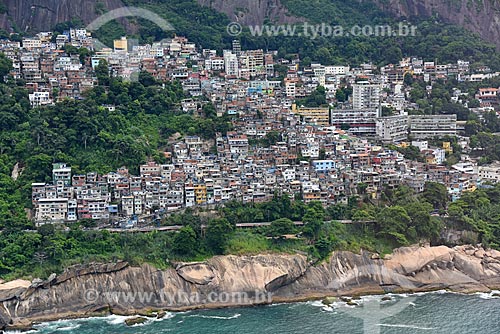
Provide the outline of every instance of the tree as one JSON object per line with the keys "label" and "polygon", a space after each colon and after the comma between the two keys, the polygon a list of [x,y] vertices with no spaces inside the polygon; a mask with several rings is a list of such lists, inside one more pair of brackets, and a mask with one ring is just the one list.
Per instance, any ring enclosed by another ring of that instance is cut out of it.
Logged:
{"label": "tree", "polygon": [[401,48],[399,47],[396,44],[391,46],[388,49],[384,50],[385,56],[385,58],[389,63],[396,64],[401,60],[403,56]]}
{"label": "tree", "polygon": [[405,205],[411,202],[415,201],[415,193],[413,189],[406,185],[400,185],[395,189],[387,189],[389,188],[384,189],[383,195],[384,195],[389,204]]}
{"label": "tree", "polygon": [[366,210],[355,210],[351,218],[353,222],[364,222],[369,221],[374,219],[374,217]]}
{"label": "tree", "polygon": [[88,228],[94,228],[98,225],[96,220],[90,219],[83,219],[79,221],[81,222],[80,223],[83,227]]}
{"label": "tree", "polygon": [[47,257],[48,257],[46,253],[44,252],[36,252],[33,257],[34,257],[34,259],[40,266],[45,260],[46,262]]}
{"label": "tree", "polygon": [[85,65],[87,59],[90,57],[91,53],[87,48],[83,47],[78,49],[79,58],[82,65]]}
{"label": "tree", "polygon": [[11,71],[12,67],[12,61],[6,57],[4,53],[0,53],[0,83],[3,83],[4,81],[4,76],[5,76]]}
{"label": "tree", "polygon": [[474,120],[470,120],[466,122],[465,129],[465,135],[470,137],[471,136],[476,135],[481,129],[481,125],[478,121]]}
{"label": "tree", "polygon": [[323,224],[324,216],[325,212],[322,206],[321,202],[314,201],[309,203],[305,214],[303,218],[304,225],[303,230],[304,235],[311,240],[317,240],[319,236],[321,228]]}
{"label": "tree", "polygon": [[471,108],[476,108],[480,107],[480,101],[476,99],[472,99],[472,100],[468,102],[468,107]]}
{"label": "tree", "polygon": [[350,124],[344,123],[342,123],[340,127],[341,129],[342,130],[346,131],[350,129],[351,125],[350,127]]}
{"label": "tree", "polygon": [[406,148],[400,147],[397,148],[398,152],[402,153],[406,159],[413,160],[422,161],[422,156],[418,147],[416,147],[411,145],[407,147]]}
{"label": "tree", "polygon": [[100,85],[103,86],[108,86],[110,82],[109,68],[108,65],[107,61],[104,59],[100,59],[98,64],[95,69],[96,76]]}
{"label": "tree", "polygon": [[425,238],[429,239],[438,237],[441,229],[441,222],[439,218],[433,217],[430,214],[433,208],[432,205],[426,202],[421,202],[414,201],[405,206],[405,210],[406,210],[411,220],[411,224],[415,229],[417,233],[418,237]]}
{"label": "tree", "polygon": [[339,204],[335,204],[327,207],[327,215],[333,220],[341,220],[346,219],[347,212],[347,208],[345,205]]}
{"label": "tree", "polygon": [[376,215],[377,223],[379,230],[378,234],[393,242],[396,246],[407,245],[409,244],[408,236],[411,241],[415,236],[415,230],[409,227],[411,220],[404,208],[400,206],[385,207]]}
{"label": "tree", "polygon": [[484,115],[484,122],[485,126],[488,131],[493,133],[500,132],[500,119],[495,111],[490,111]]}
{"label": "tree", "polygon": [[320,148],[319,153],[319,160],[325,160],[326,158],[326,150],[324,148]]}
{"label": "tree", "polygon": [[338,102],[345,102],[347,99],[346,95],[343,89],[337,89],[335,93],[335,97]]}
{"label": "tree", "polygon": [[202,109],[204,114],[206,118],[215,118],[217,117],[217,113],[213,103],[207,103],[203,105]]}
{"label": "tree", "polygon": [[73,54],[77,54],[78,52],[78,48],[72,45],[68,44],[66,44],[65,46],[64,44],[64,49],[65,53],[67,53],[69,55]]}
{"label": "tree", "polygon": [[139,74],[139,82],[145,87],[153,86],[157,84],[157,82],[155,78],[154,78],[152,74],[146,71],[141,71]]}
{"label": "tree", "polygon": [[49,237],[55,234],[55,228],[53,224],[44,224],[39,227],[38,228],[38,233],[44,237]]}
{"label": "tree", "polygon": [[404,85],[409,86],[411,86],[412,85],[414,81],[413,79],[413,75],[410,73],[408,72],[404,74]]}
{"label": "tree", "polygon": [[424,187],[423,198],[433,206],[435,210],[444,209],[446,208],[448,200],[448,193],[446,187],[442,184],[434,182],[426,182]]}
{"label": "tree", "polygon": [[294,233],[295,229],[295,225],[294,225],[293,221],[287,218],[279,218],[281,219],[274,220],[271,224],[269,230],[269,235],[273,237],[278,237],[286,234],[290,234]]}
{"label": "tree", "polygon": [[303,99],[297,101],[299,105],[303,105],[307,107],[318,107],[326,104],[326,91],[324,87],[322,86],[318,86],[314,92],[310,95]]}
{"label": "tree", "polygon": [[319,48],[316,52],[316,60],[320,62],[322,64],[330,64],[331,62],[331,54],[327,47],[321,47],[323,48]]}
{"label": "tree", "polygon": [[358,195],[365,194],[368,187],[369,186],[365,183],[361,182],[357,184],[357,187],[356,185]]}
{"label": "tree", "polygon": [[416,102],[419,100],[424,99],[425,95],[426,97],[425,84],[424,86],[420,85],[424,83],[414,81],[411,87],[410,98],[411,103],[412,102]]}
{"label": "tree", "polygon": [[382,115],[383,117],[390,116],[394,115],[394,109],[390,107],[382,106]]}
{"label": "tree", "polygon": [[182,256],[190,256],[196,253],[198,246],[195,232],[191,226],[186,226],[181,228],[175,236],[173,240],[173,244],[172,249],[175,254]]}
{"label": "tree", "polygon": [[317,240],[314,245],[314,246],[317,251],[320,258],[321,259],[326,259],[329,254],[331,250],[331,243],[329,239],[323,236]]}
{"label": "tree", "polygon": [[279,132],[274,130],[267,133],[266,133],[265,137],[266,145],[264,146],[270,147],[268,146],[274,145],[279,141],[281,136]]}
{"label": "tree", "polygon": [[211,220],[208,224],[206,231],[206,241],[209,248],[216,254],[223,254],[227,240],[228,240],[234,229],[234,227],[227,219],[223,218],[221,219],[217,219]]}

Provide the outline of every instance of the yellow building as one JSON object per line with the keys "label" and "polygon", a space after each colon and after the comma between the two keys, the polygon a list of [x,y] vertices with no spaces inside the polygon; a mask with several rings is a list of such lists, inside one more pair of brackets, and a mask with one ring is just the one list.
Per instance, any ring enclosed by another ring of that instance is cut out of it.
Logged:
{"label": "yellow building", "polygon": [[125,37],[120,37],[122,38],[118,40],[114,40],[114,50],[117,51],[124,51],[124,52],[128,50],[127,47],[127,38]]}
{"label": "yellow building", "polygon": [[447,153],[453,153],[453,149],[450,142],[443,142],[443,148],[446,152]]}
{"label": "yellow building", "polygon": [[199,206],[199,204],[203,204],[207,202],[207,189],[205,185],[196,185],[194,186],[195,198],[196,202]]}
{"label": "yellow building", "polygon": [[317,125],[326,126],[330,125],[330,111],[328,107],[310,108],[302,107],[304,108],[298,108],[294,103],[292,106],[292,112],[301,116],[306,123],[312,123]]}
{"label": "yellow building", "polygon": [[430,155],[425,157],[427,165],[428,164],[433,164],[431,165],[437,164],[436,159],[434,156],[435,155]]}
{"label": "yellow building", "polygon": [[313,201],[320,201],[321,197],[321,195],[319,191],[314,191],[312,192],[307,192],[303,194],[303,197],[304,203],[309,203]]}

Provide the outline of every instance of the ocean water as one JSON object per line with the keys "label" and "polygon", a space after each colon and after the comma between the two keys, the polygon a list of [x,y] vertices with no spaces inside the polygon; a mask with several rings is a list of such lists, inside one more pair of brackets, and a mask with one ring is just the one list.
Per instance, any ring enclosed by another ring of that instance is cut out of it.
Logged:
{"label": "ocean water", "polygon": [[337,301],[328,307],[319,301],[240,308],[188,311],[190,312],[169,313],[161,320],[151,319],[145,324],[129,327],[123,323],[127,317],[117,316],[72,320],[64,320],[36,325],[37,333],[44,334],[54,333],[79,334],[119,334],[196,333],[306,333],[314,334],[321,333],[427,333],[468,334],[472,333],[493,334],[500,334],[500,298],[494,297],[493,293],[465,295],[440,292],[406,295],[391,295],[391,301],[382,301],[382,296],[367,296],[355,301],[359,306],[348,306],[345,302]]}

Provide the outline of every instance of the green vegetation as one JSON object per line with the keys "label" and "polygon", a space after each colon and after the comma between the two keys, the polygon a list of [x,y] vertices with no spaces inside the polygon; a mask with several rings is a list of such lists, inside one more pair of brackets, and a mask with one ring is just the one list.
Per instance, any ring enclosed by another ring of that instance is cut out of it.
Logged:
{"label": "green vegetation", "polygon": [[261,235],[246,231],[236,231],[227,242],[226,249],[228,254],[242,255],[247,254],[257,254],[269,251],[272,245],[271,241],[267,239]]}
{"label": "green vegetation", "polygon": [[326,97],[326,91],[324,87],[322,86],[318,86],[314,92],[312,92],[312,94],[308,96],[303,99],[297,101],[298,106],[313,107],[319,107],[327,104]]}
{"label": "green vegetation", "polygon": [[[347,250],[358,251],[362,248],[381,253],[390,252],[393,248],[426,240],[435,243],[441,243],[441,233],[444,227],[453,228],[458,227],[454,219],[430,215],[440,209],[444,215],[446,208],[455,206],[449,202],[446,189],[442,184],[427,182],[423,193],[417,195],[407,186],[384,190],[381,201],[375,205],[361,198],[351,197],[346,205],[339,204],[323,208],[319,202],[312,202],[305,204],[301,201],[290,201],[287,196],[275,196],[271,202],[255,204],[244,204],[237,202],[231,202],[214,214],[219,217],[213,221],[225,224],[271,222],[270,226],[257,228],[247,231],[228,232],[225,236],[225,248],[207,246],[215,253],[252,253],[266,251],[307,251],[313,258],[322,259],[333,250]],[[165,224],[170,225],[180,224],[194,226],[200,226],[206,223],[206,215],[197,215],[191,209],[182,214],[177,214],[168,218]],[[482,220],[489,229],[494,229],[498,222],[498,218],[490,214]],[[469,225],[460,227],[479,233],[479,241],[488,242],[490,235],[481,233],[476,226]],[[484,197],[495,196],[500,190],[500,184],[495,188],[478,191]],[[350,220],[358,223],[343,225],[335,220]],[[293,221],[304,221],[304,226],[296,226]],[[285,235],[297,235],[299,238],[285,239]],[[227,227],[226,232],[231,229]]]}
{"label": "green vegetation", "polygon": [[[480,82],[459,82],[454,79],[449,80],[445,82],[441,80],[434,82],[430,94],[426,90],[426,83],[421,80],[413,80],[411,84],[410,100],[418,105],[418,110],[407,109],[409,114],[456,114],[459,121],[466,121],[465,130],[465,135],[470,137],[470,146],[473,150],[471,154],[474,157],[480,157],[480,164],[486,164],[500,159],[500,137],[495,133],[500,133],[500,120],[494,111],[484,113],[482,119],[476,114],[460,103],[465,101],[469,107],[479,107],[479,102],[474,97],[479,88],[494,87],[500,86],[500,78],[496,77],[491,79]],[[448,137],[448,138],[437,139],[431,140],[431,144],[436,146],[441,147],[443,141],[451,142],[453,149],[453,153],[447,155],[447,164],[453,164],[459,162],[462,149],[455,138]],[[400,152],[408,159],[422,161],[422,158],[418,149],[411,147],[403,148],[392,147]],[[459,98],[459,103],[451,101],[451,99],[454,89],[459,89],[463,94]]]}
{"label": "green vegetation", "polygon": [[79,224],[73,224],[68,231],[64,231],[60,228],[50,224],[39,227],[38,232],[21,232],[3,233],[0,242],[0,274],[3,278],[24,277],[45,277],[52,272],[58,272],[69,265],[94,261],[114,261],[121,259],[137,264],[148,262],[160,268],[164,268],[169,265],[168,259],[173,247],[173,234],[164,233],[132,234],[127,233],[117,234],[112,234],[107,231],[84,231]]}
{"label": "green vegetation", "polygon": [[483,245],[495,248],[500,248],[500,186],[498,185],[481,189],[474,192],[467,193],[455,202],[450,204],[448,208],[449,217],[448,222],[449,226],[453,228],[472,231],[478,234],[470,240],[462,240],[465,242],[481,242]]}
{"label": "green vegetation", "polygon": [[4,78],[9,72],[11,68],[12,64],[12,63],[2,52],[0,55],[0,83],[2,83],[4,82]]}
{"label": "green vegetation", "polygon": [[481,132],[476,135],[471,136],[471,140],[470,144],[473,149],[473,156],[480,156],[479,164],[485,164],[500,160],[500,134],[494,134],[483,132]]}
{"label": "green vegetation", "polygon": [[472,126],[467,130],[466,128],[467,135],[471,135],[483,130],[483,131],[496,132],[500,131],[500,123],[493,113],[487,114],[483,122],[480,121],[477,115],[461,104],[452,101],[453,89],[458,89],[464,94],[459,97],[459,101],[466,102],[469,107],[479,106],[479,102],[474,98],[479,88],[494,87],[500,86],[500,78],[497,77],[479,82],[460,82],[453,78],[446,81],[438,80],[432,84],[432,89],[429,94],[426,90],[427,83],[422,80],[414,80],[410,86],[410,101],[416,103],[420,109],[407,111],[411,114],[456,114],[458,120],[472,122],[468,125],[476,124],[476,127]]}
{"label": "green vegetation", "polygon": [[[459,27],[442,23],[437,17],[427,19],[415,20],[404,23],[417,25],[417,36],[379,37],[370,36],[364,37],[320,37],[314,40],[306,38],[288,38],[286,43],[278,44],[284,53],[300,53],[302,58],[308,57],[314,61],[321,61],[327,64],[332,63],[341,64],[345,63],[354,64],[371,61],[377,64],[397,63],[404,56],[416,56],[431,61],[436,60],[440,63],[454,62],[459,59],[468,60],[476,64],[482,63],[496,69],[500,68],[500,58],[493,45],[483,42],[475,35]],[[299,17],[305,17],[311,23],[326,23],[332,26],[342,26],[348,29],[355,25],[361,26],[368,25],[390,25],[397,28],[398,22],[385,12],[379,9],[369,1],[357,2],[322,0],[311,1],[301,0],[283,0],[282,3],[289,9],[290,13]],[[272,46],[273,38],[269,42]]]}
{"label": "green vegetation", "polygon": [[418,162],[422,162],[425,160],[420,152],[419,148],[411,145],[407,147],[401,147],[394,145],[390,145],[389,148],[393,150],[397,151],[403,155],[406,159],[420,161]]}
{"label": "green vegetation", "polygon": [[[465,130],[465,135],[470,137],[470,146],[473,150],[471,155],[475,157],[481,157],[480,164],[489,163],[496,160],[500,160],[500,137],[494,133],[500,133],[500,120],[494,111],[484,113],[482,119],[475,113],[471,111],[466,107],[459,103],[453,102],[451,99],[454,89],[459,89],[463,95],[459,97],[459,101],[466,102],[469,107],[479,107],[479,102],[474,97],[479,88],[494,87],[500,86],[500,78],[496,77],[491,79],[480,82],[459,82],[454,79],[445,82],[440,80],[434,83],[430,93],[426,92],[426,83],[421,80],[414,80],[411,84],[411,96],[410,100],[418,104],[419,110],[406,110],[411,114],[456,114],[459,121],[466,121]],[[453,154],[446,159],[451,163],[455,163],[459,161],[461,149],[457,143],[455,138],[445,138],[442,140],[437,140],[431,141],[433,145],[441,146],[443,140],[453,143]],[[417,160],[420,158],[416,151],[412,148],[405,149],[397,149],[409,159]]]}

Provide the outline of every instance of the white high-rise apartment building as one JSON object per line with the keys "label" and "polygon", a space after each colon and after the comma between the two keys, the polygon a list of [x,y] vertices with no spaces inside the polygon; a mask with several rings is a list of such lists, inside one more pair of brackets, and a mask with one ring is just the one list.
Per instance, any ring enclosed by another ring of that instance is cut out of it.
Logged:
{"label": "white high-rise apartment building", "polygon": [[363,81],[357,83],[353,85],[353,109],[373,109],[380,110],[380,99],[382,88],[381,84],[372,84],[367,81]]}
{"label": "white high-rise apartment building", "polygon": [[224,59],[225,71],[226,75],[231,76],[238,76],[239,68],[238,60],[237,55],[232,53],[231,51],[225,50],[224,53]]}

